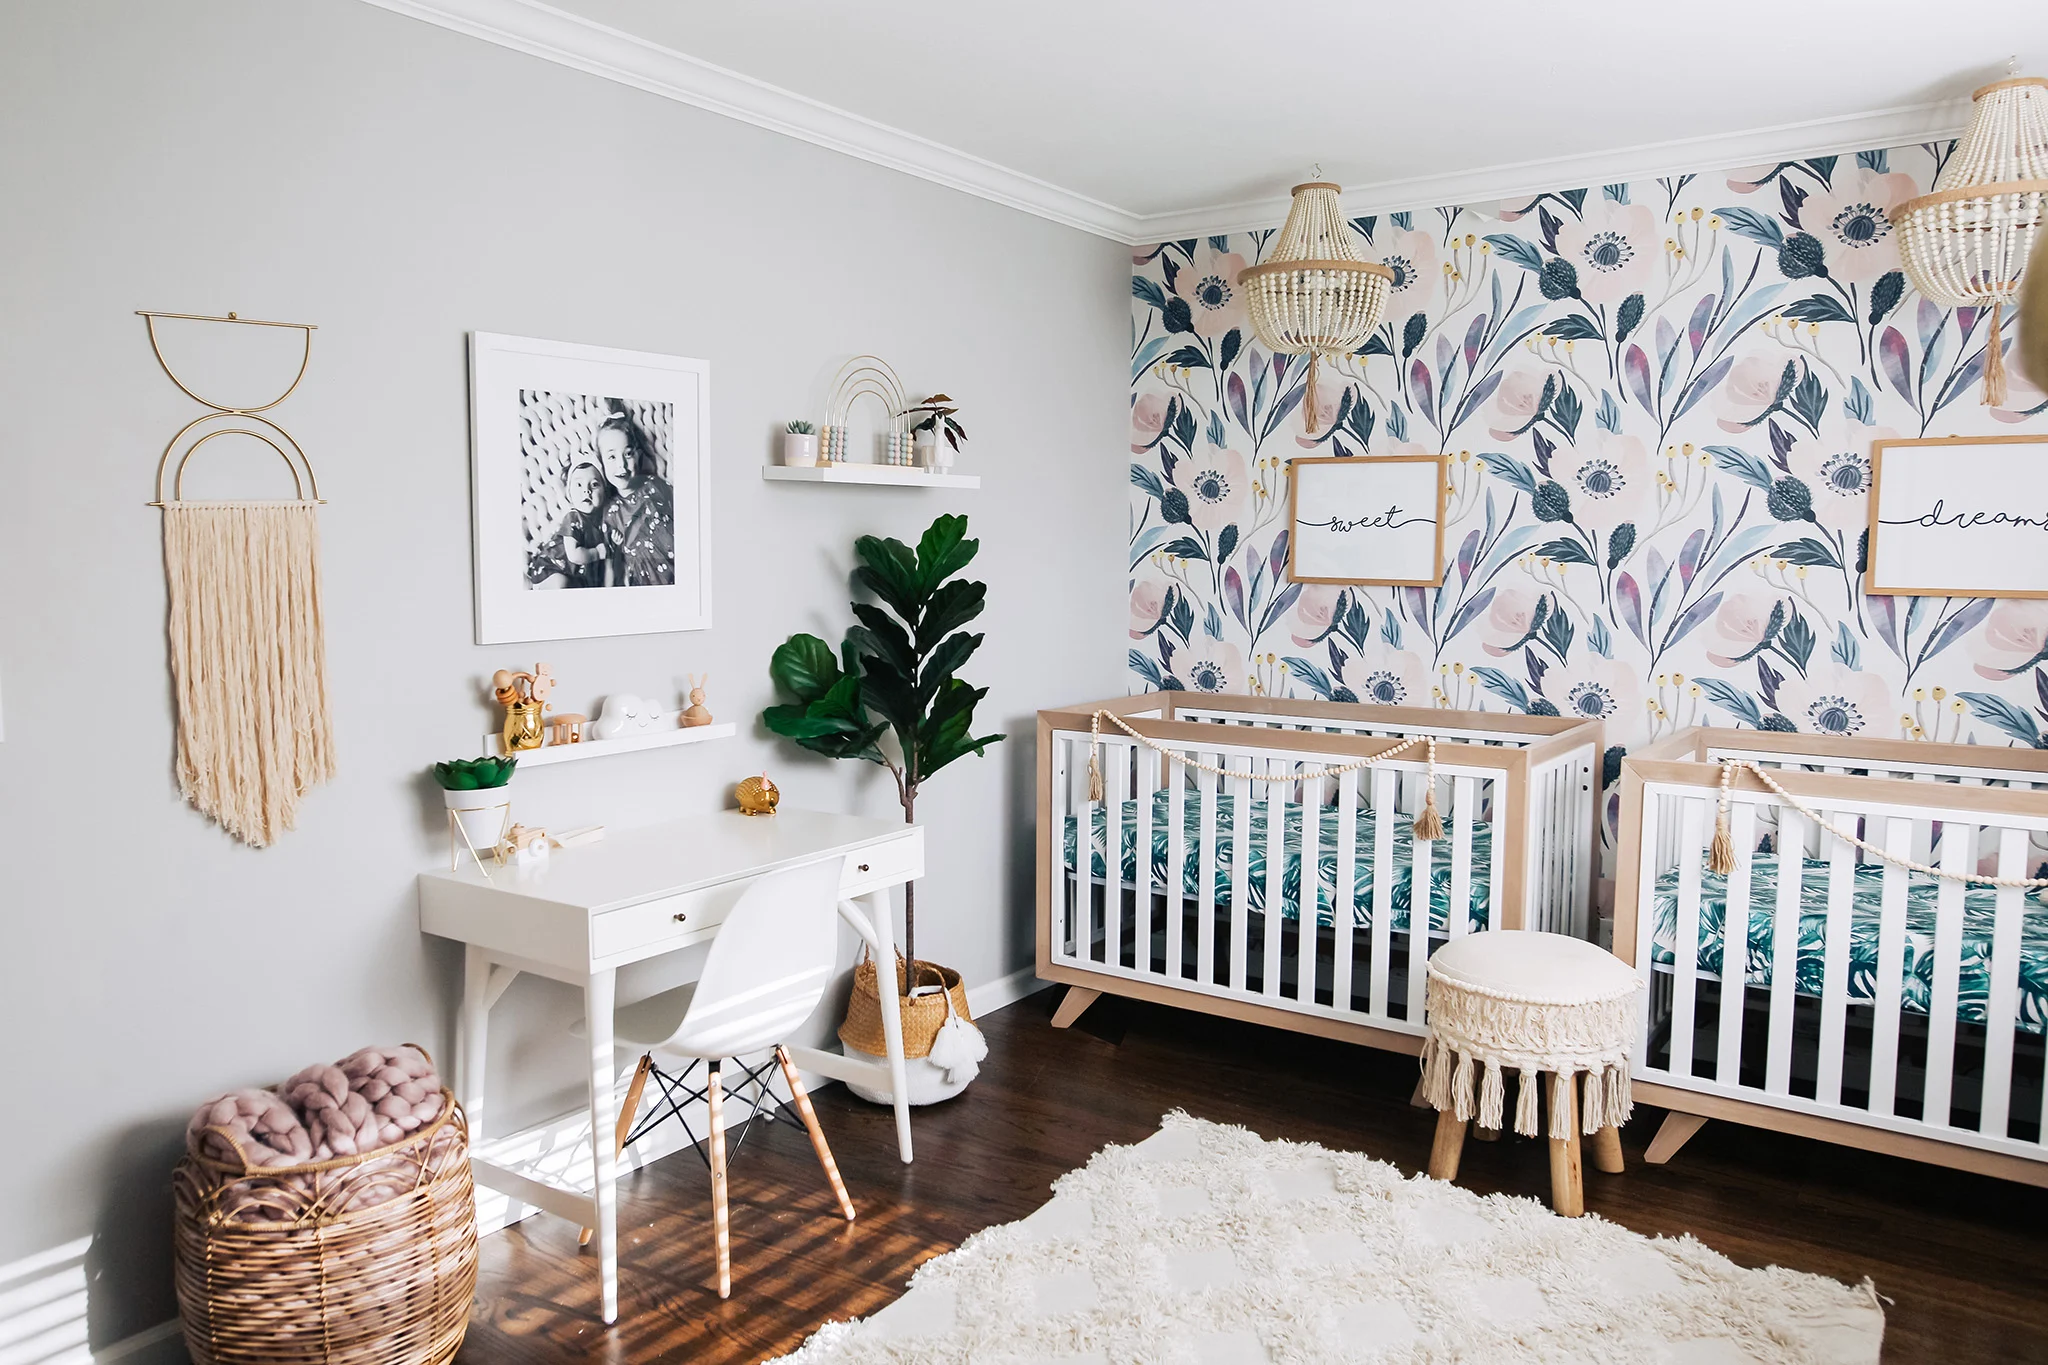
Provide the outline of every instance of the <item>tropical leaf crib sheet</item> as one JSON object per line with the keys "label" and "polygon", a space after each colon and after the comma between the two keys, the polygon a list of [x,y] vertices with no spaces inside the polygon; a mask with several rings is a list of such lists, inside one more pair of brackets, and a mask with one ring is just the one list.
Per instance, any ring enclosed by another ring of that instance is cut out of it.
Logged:
{"label": "tropical leaf crib sheet", "polygon": [[[1907,873],[1902,1009],[1923,1015],[1929,1012],[1935,969],[1933,949],[1940,880],[1922,873]],[[1990,887],[1969,886],[1964,896],[1957,1018],[1981,1024],[1986,1019],[1997,893]],[[1851,1000],[1872,1000],[1877,971],[1883,880],[1883,865],[1865,863],[1854,868],[1847,992]],[[1822,995],[1830,863],[1805,857],[1799,886],[1800,914],[1795,963],[1797,993],[1815,997]],[[2048,1020],[2048,909],[2030,896],[2022,899],[2018,1028],[2040,1034]],[[1752,858],[1748,904],[1747,979],[1754,985],[1770,984],[1780,859],[1760,853]],[[1698,966],[1700,971],[1722,974],[1728,877],[1702,869]],[[1662,873],[1655,886],[1654,962],[1667,965],[1676,961],[1679,868]]]}
{"label": "tropical leaf crib sheet", "polygon": [[[1370,927],[1376,877],[1372,851],[1377,836],[1375,811],[1357,810],[1354,868],[1355,927]],[[1316,911],[1318,925],[1331,925],[1337,878],[1338,810],[1323,805],[1318,820]],[[1220,909],[1230,909],[1236,847],[1235,798],[1228,794],[1214,798],[1215,904]],[[1413,861],[1412,815],[1395,813],[1393,829],[1392,929],[1405,931],[1409,923]],[[1475,821],[1472,829],[1468,929],[1484,929],[1489,922],[1491,830],[1488,822]],[[1299,918],[1302,806],[1284,802],[1282,848],[1286,861],[1281,874],[1282,914],[1289,919]],[[1264,911],[1267,891],[1267,801],[1253,797],[1247,824],[1249,908]],[[1450,918],[1453,844],[1448,836],[1435,842],[1429,869],[1430,890],[1429,923],[1432,934],[1445,935]],[[1191,902],[1199,895],[1203,793],[1190,788],[1184,795],[1183,823],[1186,859],[1181,894]],[[1151,875],[1153,885],[1163,891],[1173,884],[1169,872],[1169,789],[1161,789],[1151,797]],[[1136,882],[1137,800],[1121,802],[1121,880],[1128,885]],[[1092,810],[1090,874],[1099,880],[1106,875],[1106,804],[1097,804]],[[1078,816],[1065,819],[1063,850],[1067,869],[1075,869]]]}

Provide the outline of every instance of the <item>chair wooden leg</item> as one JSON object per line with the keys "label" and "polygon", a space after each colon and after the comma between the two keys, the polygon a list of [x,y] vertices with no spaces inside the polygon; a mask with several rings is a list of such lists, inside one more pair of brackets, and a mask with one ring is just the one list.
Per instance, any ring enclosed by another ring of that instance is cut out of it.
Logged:
{"label": "chair wooden leg", "polygon": [[1645,1160],[1650,1164],[1663,1164],[1669,1161],[1708,1120],[1703,1116],[1673,1111],[1668,1113],[1645,1154]]}
{"label": "chair wooden leg", "polygon": [[798,1072],[785,1049],[777,1045],[775,1053],[796,1108],[807,1130],[815,1152],[846,1219],[853,1222],[856,1213]]}
{"label": "chair wooden leg", "polygon": [[1455,1181],[1458,1171],[1467,1121],[1457,1118],[1454,1111],[1446,1110],[1439,1113],[1427,1174],[1433,1178],[1445,1181]]}
{"label": "chair wooden leg", "polygon": [[708,1063],[707,1089],[709,1138],[718,1293],[721,1299],[730,1298],[730,1250],[727,1193],[727,1158],[722,1112],[723,1107],[721,1061],[711,1059]]}
{"label": "chair wooden leg", "polygon": [[1569,1137],[1549,1139],[1553,1210],[1561,1216],[1576,1217],[1584,1213],[1579,1107],[1576,1078],[1567,1087],[1564,1120]]}
{"label": "chair wooden leg", "polygon": [[[643,1054],[637,1066],[622,1104],[615,1132],[615,1151],[623,1154],[652,1065],[651,1054]],[[579,1233],[579,1247],[587,1246],[593,1235],[593,1229],[585,1227]]]}
{"label": "chair wooden leg", "polygon": [[1070,986],[1056,1009],[1051,1026],[1061,1030],[1069,1027],[1101,996],[1099,991],[1079,986]]}

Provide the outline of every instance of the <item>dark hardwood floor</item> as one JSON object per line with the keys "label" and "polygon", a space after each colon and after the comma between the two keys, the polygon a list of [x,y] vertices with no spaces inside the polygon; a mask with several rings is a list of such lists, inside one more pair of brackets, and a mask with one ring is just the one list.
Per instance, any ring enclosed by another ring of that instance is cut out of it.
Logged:
{"label": "dark hardwood floor", "polygon": [[[521,1365],[525,1362],[751,1362],[790,1351],[823,1321],[873,1313],[900,1293],[912,1269],[983,1227],[1020,1218],[1048,1199],[1050,1182],[1105,1144],[1141,1140],[1170,1108],[1284,1137],[1369,1153],[1413,1173],[1427,1161],[1433,1117],[1407,1104],[1416,1071],[1411,1059],[1180,1011],[1103,999],[1070,1031],[1049,1027],[1058,991],[1046,991],[985,1020],[992,1056],[964,1097],[915,1114],[916,1164],[897,1162],[890,1114],[832,1086],[816,1098],[823,1123],[860,1215],[851,1226],[840,1219],[802,1132],[783,1125],[756,1132],[732,1168],[733,1298],[721,1303],[713,1289],[708,1177],[701,1162],[681,1153],[631,1177],[621,1188],[621,1321],[609,1330],[598,1321],[596,1271],[566,1221],[542,1216],[484,1240],[476,1310],[459,1363]],[[1642,1107],[1624,1137],[1631,1168],[1620,1177],[1586,1171],[1587,1209],[1645,1234],[1690,1234],[1746,1266],[1774,1263],[1854,1282],[1868,1276],[1887,1299],[1887,1361],[2048,1362],[2048,1192],[1727,1124],[1709,1124],[1669,1166],[1647,1167],[1639,1159],[1662,1114]],[[1541,1142],[1468,1143],[1459,1183],[1480,1191],[1546,1196],[1549,1170]]]}

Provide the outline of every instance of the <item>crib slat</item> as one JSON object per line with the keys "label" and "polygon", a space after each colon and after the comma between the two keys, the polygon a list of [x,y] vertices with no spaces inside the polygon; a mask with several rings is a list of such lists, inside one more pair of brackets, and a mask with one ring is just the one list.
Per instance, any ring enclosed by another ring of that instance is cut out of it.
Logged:
{"label": "crib slat", "polygon": [[[1943,1127],[1951,1126],[1952,1085],[1966,884],[1946,877],[1938,881],[1928,1033],[1925,1096],[1922,1121]],[[1958,877],[1974,871],[1977,826],[1944,821],[1942,834],[1940,868]]]}
{"label": "crib slat", "polygon": [[1124,888],[1121,867],[1123,843],[1123,812],[1131,754],[1128,747],[1105,740],[1103,758],[1105,782],[1105,829],[1104,962],[1112,968],[1121,965],[1121,926]]}
{"label": "crib slat", "polygon": [[1673,946],[1673,1006],[1670,1051],[1670,1071],[1679,1078],[1692,1076],[1696,1037],[1696,995],[1700,940],[1703,856],[1706,848],[1707,801],[1697,798],[1686,798],[1682,801],[1677,852],[1679,876]]}
{"label": "crib slat", "polygon": [[[2018,1007],[2018,976],[2024,892],[2017,888],[1997,888],[1988,997],[1985,1016],[1984,1090],[1980,1133],[2004,1139],[2008,1133],[2013,1056]],[[2026,876],[2027,831],[2011,828],[1999,830],[1998,877],[2017,878]]]}
{"label": "crib slat", "polygon": [[[1244,777],[1230,777],[1232,858],[1230,877],[1231,890],[1227,942],[1229,961],[1229,988],[1236,992],[1244,991],[1247,974],[1248,920],[1251,805],[1251,783]],[[1226,765],[1237,771],[1250,771],[1251,758],[1242,758],[1233,763],[1225,759]]]}
{"label": "crib slat", "polygon": [[[1198,860],[1197,979],[1204,987],[1215,984],[1215,946],[1217,911],[1215,901],[1218,837],[1218,814],[1224,781],[1218,774],[1198,773],[1200,800],[1198,840]],[[1213,766],[1221,766],[1222,755],[1212,752],[1201,756]]]}
{"label": "crib slat", "polygon": [[[1829,832],[1824,834],[1829,864],[1816,1099],[1823,1106],[1833,1107],[1840,1104],[1844,1061],[1848,982],[1856,867],[1855,846]],[[1836,809],[1824,813],[1834,827],[1854,831],[1859,816],[1856,811]]]}
{"label": "crib slat", "polygon": [[1153,915],[1152,880],[1153,858],[1153,808],[1161,756],[1148,748],[1133,747],[1138,766],[1133,795],[1136,803],[1134,839],[1133,918],[1133,966],[1142,976],[1152,973]]}
{"label": "crib slat", "polygon": [[1476,811],[1476,785],[1473,777],[1459,776],[1451,781],[1453,794],[1449,832],[1451,836],[1451,876],[1447,930],[1451,938],[1460,937],[1468,931],[1471,905],[1471,866],[1474,818]]}
{"label": "crib slat", "polygon": [[1430,874],[1436,842],[1413,839],[1411,834],[1412,857],[1410,871],[1409,953],[1407,991],[1407,1020],[1418,1024],[1424,1019],[1424,996],[1427,959],[1431,950],[1431,933],[1433,880]]}
{"label": "crib slat", "polygon": [[[1282,995],[1282,943],[1285,914],[1284,874],[1286,859],[1286,815],[1290,783],[1272,779],[1264,784],[1266,815],[1264,842],[1266,869],[1263,926],[1264,940],[1261,980],[1262,994],[1276,998]],[[1264,765],[1268,778],[1278,779],[1291,774],[1294,766],[1290,760],[1268,759]]]}
{"label": "crib slat", "polygon": [[1736,864],[1728,877],[1723,911],[1721,988],[1715,1080],[1724,1085],[1739,1085],[1742,1027],[1746,989],[1750,893],[1755,842],[1755,804],[1745,801],[1731,802],[1730,829]]}
{"label": "crib slat", "polygon": [[1357,799],[1360,774],[1355,771],[1337,777],[1337,825],[1335,839],[1336,867],[1331,909],[1332,925],[1332,1008],[1348,1012],[1352,1009],[1351,979],[1356,912],[1356,864],[1358,836]]}
{"label": "crib slat", "polygon": [[[1873,1025],[1868,1108],[1873,1115],[1889,1117],[1894,1113],[1899,1042],[1908,881],[1908,869],[1888,861],[1883,863],[1876,976],[1872,985]],[[1896,857],[1916,859],[1916,825],[1930,823],[1902,817],[1886,818],[1882,848]]]}
{"label": "crib slat", "polygon": [[[1101,804],[1094,799],[1092,791],[1084,789],[1076,835],[1081,842],[1077,854],[1079,930],[1078,955],[1085,962],[1095,961],[1095,925],[1093,859],[1093,830]],[[1107,750],[1097,753],[1091,746],[1090,753],[1098,764],[1107,764],[1109,757]],[[1105,859],[1105,884],[1112,872]]]}
{"label": "crib slat", "polygon": [[1050,850],[1051,865],[1046,871],[1049,885],[1058,889],[1048,911],[1054,921],[1050,947],[1055,958],[1072,960],[1074,935],[1073,892],[1075,885],[1086,886],[1090,853],[1091,834],[1085,822],[1076,824],[1074,866],[1070,873],[1066,866],[1066,854],[1061,842],[1073,813],[1071,799],[1069,757],[1073,741],[1055,734],[1052,743],[1051,813],[1050,826],[1056,837]]}
{"label": "crib slat", "polygon": [[1186,871],[1185,804],[1187,780],[1190,770],[1167,759],[1162,769],[1162,776],[1168,783],[1167,833],[1168,849],[1166,883],[1162,890],[1166,916],[1166,971],[1176,981],[1183,979],[1184,925],[1186,913]]}
{"label": "crib slat", "polygon": [[1767,1046],[1766,1091],[1783,1096],[1790,1092],[1791,1050],[1797,993],[1797,953],[1801,922],[1805,848],[1808,835],[1806,817],[1788,806],[1778,807],[1777,884],[1773,916]]}
{"label": "crib slat", "polygon": [[[1297,968],[1296,1000],[1313,1003],[1315,999],[1319,956],[1317,949],[1322,910],[1320,886],[1320,823],[1323,778],[1305,779],[1301,783],[1300,888],[1296,922]],[[1319,765],[1303,760],[1303,771]]]}
{"label": "crib slat", "polygon": [[1392,768],[1382,766],[1369,770],[1373,773],[1372,814],[1373,819],[1371,940],[1369,1013],[1382,1019],[1389,1018],[1392,971],[1391,931],[1394,915],[1392,900],[1396,868],[1395,831],[1398,776]]}

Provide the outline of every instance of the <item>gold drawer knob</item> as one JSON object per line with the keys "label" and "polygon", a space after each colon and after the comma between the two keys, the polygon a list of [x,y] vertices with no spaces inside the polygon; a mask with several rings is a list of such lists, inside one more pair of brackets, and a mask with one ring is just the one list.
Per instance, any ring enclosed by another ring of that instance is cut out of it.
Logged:
{"label": "gold drawer knob", "polygon": [[672,917],[675,923],[684,923],[687,919],[687,912],[677,912]]}

